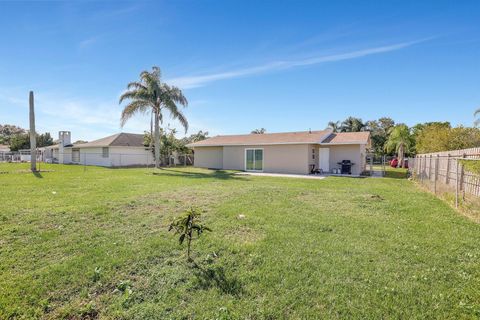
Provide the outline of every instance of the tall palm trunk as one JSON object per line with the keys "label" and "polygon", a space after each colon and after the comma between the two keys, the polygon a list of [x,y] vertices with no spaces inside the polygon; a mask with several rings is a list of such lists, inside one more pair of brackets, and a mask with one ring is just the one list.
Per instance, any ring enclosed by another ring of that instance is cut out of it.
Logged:
{"label": "tall palm trunk", "polygon": [[152,148],[153,144],[153,125],[154,113],[152,110],[151,114],[150,125],[150,138],[149,147]]}
{"label": "tall palm trunk", "polygon": [[398,163],[398,167],[403,168],[404,166],[404,145],[402,142],[399,146],[398,151],[399,160]]}
{"label": "tall palm trunk", "polygon": [[154,143],[155,153],[155,167],[158,168],[160,167],[160,126],[159,121],[160,119],[159,110],[155,110],[155,139]]}

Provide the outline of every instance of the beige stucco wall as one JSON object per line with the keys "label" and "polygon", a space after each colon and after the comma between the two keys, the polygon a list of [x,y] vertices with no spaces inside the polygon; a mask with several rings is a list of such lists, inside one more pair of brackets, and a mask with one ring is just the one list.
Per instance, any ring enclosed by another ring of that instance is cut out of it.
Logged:
{"label": "beige stucco wall", "polygon": [[[356,144],[354,145],[344,145],[326,146],[301,144],[297,145],[296,144],[290,145],[284,145],[237,146],[211,147],[199,147],[195,148],[195,154],[194,163],[195,167],[213,168],[229,170],[245,170],[245,149],[253,148],[256,149],[263,149],[264,164],[264,168],[263,172],[301,174],[308,174],[310,169],[310,164],[315,164],[317,169],[319,166],[319,148],[329,148],[330,154],[329,164],[331,169],[340,167],[337,163],[343,160],[350,160],[356,164],[352,168],[352,174],[358,175],[365,170],[365,146]],[[315,158],[313,158],[313,150],[315,153]]]}
{"label": "beige stucco wall", "polygon": [[223,169],[223,147],[198,147],[194,149],[194,166],[197,167],[206,168],[219,169]]}
{"label": "beige stucco wall", "polygon": [[315,165],[315,168],[319,169],[318,168],[318,163],[319,149],[318,145],[313,145],[313,144],[308,146],[308,159],[309,165]]}
{"label": "beige stucco wall", "polygon": [[309,157],[308,159],[309,145],[282,145],[264,146],[264,172],[281,173],[304,174],[309,174]]}
{"label": "beige stucco wall", "polygon": [[[222,160],[222,168],[228,170],[245,170],[245,149],[254,148],[263,149],[264,164],[264,168],[263,172],[282,173],[288,173],[305,174],[309,172],[308,161],[308,145],[261,145],[259,146],[224,146],[221,158]],[[201,149],[202,158],[200,164],[203,160],[205,153],[210,153],[210,158],[215,158],[220,159],[219,154],[215,155],[217,151],[212,151],[202,150],[207,148],[195,148],[195,166],[200,166],[197,162],[197,154]]]}
{"label": "beige stucco wall", "polygon": [[343,160],[350,160],[355,164],[352,168],[352,174],[359,175],[363,171],[364,163],[365,162],[361,154],[361,145],[355,144],[357,145],[339,145],[329,146],[330,150],[330,171],[334,168],[339,168],[341,167],[337,164]]}

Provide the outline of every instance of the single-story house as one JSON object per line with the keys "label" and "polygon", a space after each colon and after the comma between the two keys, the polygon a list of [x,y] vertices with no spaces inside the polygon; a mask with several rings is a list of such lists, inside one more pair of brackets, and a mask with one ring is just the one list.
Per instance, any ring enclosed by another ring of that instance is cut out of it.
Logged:
{"label": "single-story house", "polygon": [[44,160],[47,162],[67,164],[73,164],[92,165],[108,167],[127,166],[151,165],[155,162],[151,149],[144,146],[144,138],[143,134],[119,133],[100,139],[85,143],[75,144],[71,144],[71,133],[68,131],[59,131],[59,143],[45,148],[44,151]]}
{"label": "single-story house", "polygon": [[274,173],[309,174],[314,167],[326,173],[332,172],[336,169],[341,167],[340,162],[348,160],[352,163],[351,174],[359,175],[366,170],[366,151],[371,145],[369,132],[335,133],[329,129],[317,131],[236,135],[222,135],[186,145],[194,150],[194,166],[199,167],[217,169],[252,171]]}
{"label": "single-story house", "polygon": [[9,145],[0,144],[0,161],[5,161],[7,160],[7,156],[10,152],[10,148]]}

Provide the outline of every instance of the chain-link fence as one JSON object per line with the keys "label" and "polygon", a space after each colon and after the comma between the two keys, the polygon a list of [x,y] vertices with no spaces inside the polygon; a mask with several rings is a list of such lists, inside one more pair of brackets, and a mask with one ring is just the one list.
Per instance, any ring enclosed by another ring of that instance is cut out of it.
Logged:
{"label": "chain-link fence", "polygon": [[409,159],[409,172],[412,178],[420,184],[432,192],[453,202],[457,208],[461,206],[480,211],[480,174],[471,168],[470,163],[480,162],[480,148],[467,149],[418,155]]}
{"label": "chain-link fence", "polygon": [[371,176],[374,177],[383,177],[385,176],[386,168],[387,164],[388,166],[387,157],[384,155],[367,154],[366,157],[365,161],[366,165],[366,174]]}
{"label": "chain-link fence", "polygon": [[[37,163],[63,164],[67,164],[87,166],[116,167],[154,167],[155,163],[154,157],[151,150],[139,148],[139,150],[129,150],[123,149],[122,152],[116,151],[112,148],[102,148],[94,150],[83,149],[74,149],[64,152],[60,152],[58,150],[37,150]],[[193,165],[194,159],[193,154],[183,154],[173,153],[168,156],[162,156],[160,160],[161,166],[184,166]],[[31,158],[29,149],[18,152],[6,152],[0,153],[0,162],[12,162],[17,163],[30,162]]]}

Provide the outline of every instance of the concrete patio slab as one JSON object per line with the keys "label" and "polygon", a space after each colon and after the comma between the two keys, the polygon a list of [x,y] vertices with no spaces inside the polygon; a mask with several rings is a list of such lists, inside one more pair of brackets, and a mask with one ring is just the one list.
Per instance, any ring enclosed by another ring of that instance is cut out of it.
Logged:
{"label": "concrete patio slab", "polygon": [[325,176],[315,175],[310,175],[290,174],[283,174],[271,173],[251,172],[240,172],[235,174],[238,175],[258,176],[275,177],[282,177],[293,178],[314,179],[320,179],[320,180],[325,178]]}

